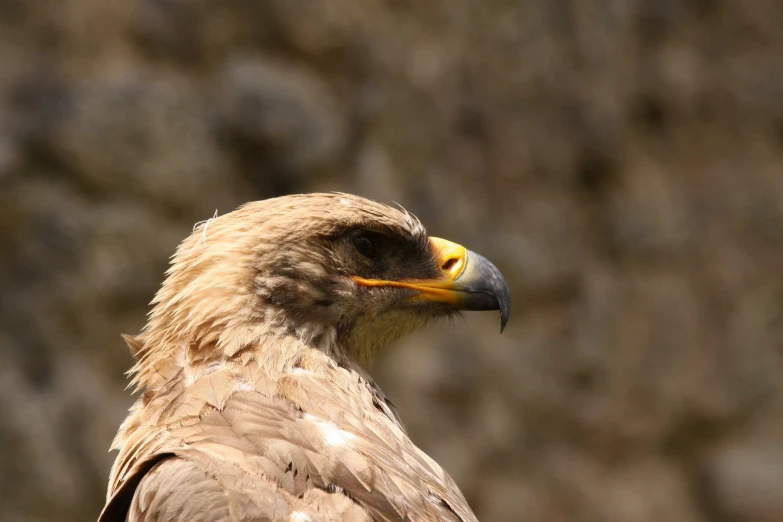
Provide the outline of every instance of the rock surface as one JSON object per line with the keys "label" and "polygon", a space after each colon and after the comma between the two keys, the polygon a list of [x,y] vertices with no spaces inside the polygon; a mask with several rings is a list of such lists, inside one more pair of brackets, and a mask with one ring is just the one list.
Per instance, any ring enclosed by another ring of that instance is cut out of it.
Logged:
{"label": "rock surface", "polygon": [[250,200],[303,191],[340,190],[403,204],[422,218],[432,233],[461,242],[495,260],[512,285],[515,312],[503,337],[492,314],[429,328],[378,361],[375,374],[398,406],[414,440],[451,471],[481,519],[494,521],[759,522],[783,520],[783,382],[783,6],[769,0],[658,2],[547,1],[446,2],[182,0],[123,2],[96,0],[4,0],[0,5],[0,349],[0,521],[92,520],[101,508],[111,457],[106,451],[129,402],[123,373],[132,363],[118,333],[138,331],[173,249],[196,222]]}

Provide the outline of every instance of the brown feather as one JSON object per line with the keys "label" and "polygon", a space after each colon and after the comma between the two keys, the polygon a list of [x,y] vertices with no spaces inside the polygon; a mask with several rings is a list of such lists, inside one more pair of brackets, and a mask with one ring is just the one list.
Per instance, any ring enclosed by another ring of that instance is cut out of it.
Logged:
{"label": "brown feather", "polygon": [[[112,446],[120,451],[111,473],[107,502],[100,521],[127,519],[133,521],[173,520],[313,520],[395,521],[476,520],[461,493],[446,472],[412,443],[390,403],[357,361],[418,325],[417,318],[377,339],[341,320],[334,324],[319,315],[324,293],[331,290],[336,274],[342,274],[339,253],[330,251],[326,239],[347,227],[361,226],[397,234],[415,243],[427,240],[423,229],[416,219],[402,211],[342,193],[281,198],[254,203],[200,226],[178,249],[142,336],[123,336],[136,360],[133,383],[146,392],[131,410]],[[368,353],[359,356],[348,346],[362,344]]]}

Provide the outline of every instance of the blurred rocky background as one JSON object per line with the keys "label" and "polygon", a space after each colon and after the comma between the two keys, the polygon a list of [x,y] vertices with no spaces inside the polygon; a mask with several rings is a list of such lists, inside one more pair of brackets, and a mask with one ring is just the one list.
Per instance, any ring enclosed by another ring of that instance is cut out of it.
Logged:
{"label": "blurred rocky background", "polygon": [[504,522],[778,522],[783,520],[783,4],[769,0],[494,0],[488,1],[272,0],[0,0],[0,521],[93,521],[101,508],[112,455],[106,451],[132,397],[123,388],[131,359],[118,334],[138,332],[171,253],[194,223],[247,201],[303,191],[341,190],[402,204],[422,218],[432,233],[459,241],[495,260],[512,285],[513,316],[502,337],[495,314],[474,314],[451,325],[435,325],[380,359],[374,371],[407,422],[412,438],[451,472],[482,520]]}

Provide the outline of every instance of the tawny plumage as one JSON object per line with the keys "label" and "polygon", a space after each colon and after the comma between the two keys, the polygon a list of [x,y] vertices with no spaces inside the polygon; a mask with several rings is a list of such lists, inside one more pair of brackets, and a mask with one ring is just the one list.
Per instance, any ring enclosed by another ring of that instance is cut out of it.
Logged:
{"label": "tawny plumage", "polygon": [[453,243],[429,237],[417,219],[406,212],[344,193],[291,196],[252,203],[202,224],[179,246],[142,334],[125,338],[136,360],[132,383],[144,392],[121,427],[112,448],[120,450],[112,470],[102,521],[435,521],[467,521],[476,519],[452,478],[410,441],[392,405],[365,370],[375,353],[430,320],[466,310],[500,309],[503,325],[508,317],[508,288],[498,270],[485,259]]}

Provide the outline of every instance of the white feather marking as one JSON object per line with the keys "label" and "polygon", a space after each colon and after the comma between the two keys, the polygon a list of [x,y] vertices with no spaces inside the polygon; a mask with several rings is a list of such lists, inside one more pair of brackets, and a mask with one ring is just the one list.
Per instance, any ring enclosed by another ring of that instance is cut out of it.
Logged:
{"label": "white feather marking", "polygon": [[334,423],[323,420],[310,414],[305,414],[305,419],[315,424],[320,431],[324,439],[325,443],[331,446],[338,446],[345,445],[350,441],[356,438],[355,435],[339,428]]}
{"label": "white feather marking", "polygon": [[304,512],[298,511],[293,511],[290,515],[289,520],[292,522],[313,522],[312,518]]}
{"label": "white feather marking", "polygon": [[344,198],[342,198],[338,201],[343,205],[348,206],[352,206],[352,203],[348,200]]}
{"label": "white feather marking", "polygon": [[242,379],[236,379],[234,382],[234,390],[240,392],[247,392],[254,391],[255,388],[253,386],[248,380]]}
{"label": "white feather marking", "polygon": [[316,323],[303,323],[295,329],[296,334],[304,344],[318,348],[326,353],[330,353],[333,350],[337,335],[336,328]]}
{"label": "white feather marking", "polygon": [[194,247],[206,242],[207,236],[207,231],[209,226],[212,221],[218,217],[218,211],[216,208],[212,217],[206,220],[203,220],[196,223],[193,228],[194,233],[198,227],[203,225],[201,231],[201,235],[199,240]]}
{"label": "white feather marking", "polygon": [[185,367],[183,373],[183,381],[186,387],[191,386],[195,381],[195,376],[191,368],[187,367]]}
{"label": "white feather marking", "polygon": [[215,361],[209,364],[208,364],[204,372],[204,376],[215,372],[224,368],[226,363],[223,361]]}

